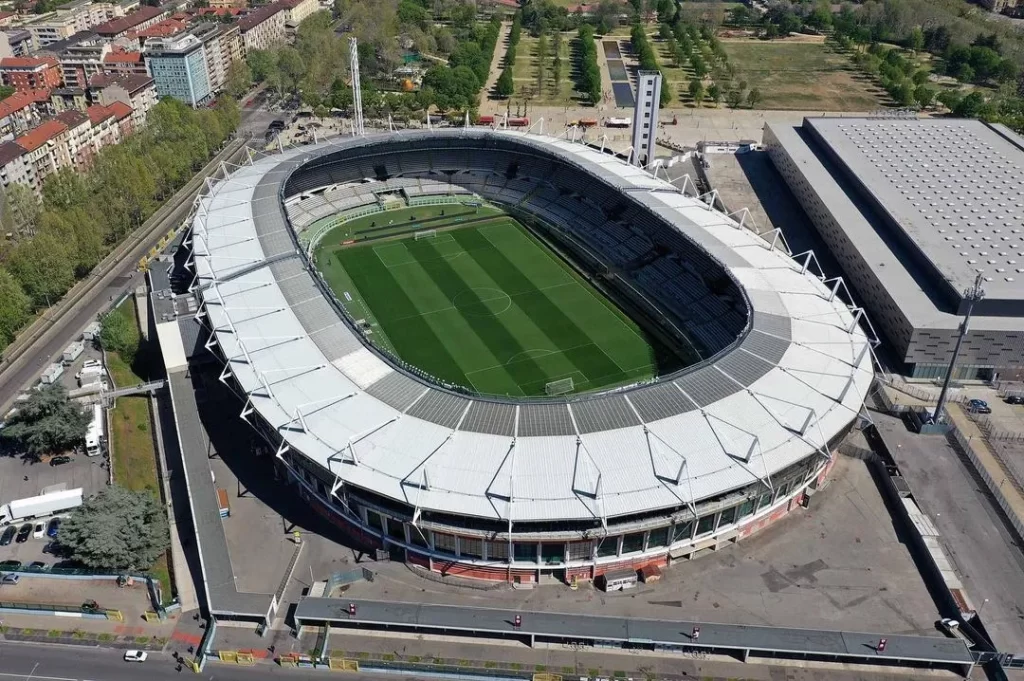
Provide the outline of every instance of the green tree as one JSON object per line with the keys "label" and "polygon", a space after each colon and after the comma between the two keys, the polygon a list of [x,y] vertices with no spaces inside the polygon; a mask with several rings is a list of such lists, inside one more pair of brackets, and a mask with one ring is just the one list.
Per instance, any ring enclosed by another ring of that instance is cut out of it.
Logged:
{"label": "green tree", "polygon": [[116,485],[105,489],[74,511],[61,527],[59,543],[72,559],[92,569],[133,572],[150,568],[169,546],[169,530],[165,511],[158,502],[155,490],[130,491]]}
{"label": "green tree", "polygon": [[726,103],[730,108],[735,109],[739,107],[743,100],[743,94],[739,90],[731,89],[726,95]]}
{"label": "green tree", "polygon": [[253,79],[257,82],[261,82],[265,81],[277,72],[277,60],[275,52],[267,50],[254,50],[247,52],[246,61],[250,68]]}
{"label": "green tree", "polygon": [[0,349],[9,344],[15,339],[18,330],[27,322],[31,309],[31,301],[13,275],[5,269],[0,268]]}
{"label": "green tree", "polygon": [[34,306],[38,308],[47,307],[58,301],[74,282],[74,264],[65,245],[49,233],[39,233],[32,239],[20,244],[15,250],[7,265],[10,271],[33,301]]}
{"label": "green tree", "polygon": [[696,107],[700,107],[704,97],[705,91],[703,83],[698,79],[694,78],[690,82],[688,90],[690,95],[694,102]]}
{"label": "green tree", "polygon": [[50,384],[30,392],[27,400],[18,404],[16,412],[7,419],[5,428],[0,432],[0,436],[30,457],[38,459],[43,455],[68,450],[84,439],[91,417],[79,404],[70,400],[64,387],[59,384]]}
{"label": "green tree", "polygon": [[747,101],[748,105],[751,109],[755,108],[762,98],[759,89],[753,87],[747,94]]}
{"label": "green tree", "polygon": [[118,310],[113,310],[102,318],[100,341],[103,348],[109,352],[117,352],[129,365],[133,362],[139,348],[139,334],[130,316],[125,314]]}
{"label": "green tree", "polygon": [[927,108],[931,104],[935,97],[935,90],[925,85],[919,85],[914,91],[914,98],[919,106],[922,108]]}
{"label": "green tree", "polygon": [[538,96],[542,96],[544,89],[548,56],[548,46],[547,37],[542,34],[538,39],[536,49],[536,91]]}
{"label": "green tree", "polygon": [[712,83],[707,90],[707,94],[716,105],[721,102],[723,95],[721,87],[716,83]]}
{"label": "green tree", "polygon": [[14,94],[16,90],[13,86],[0,86],[0,100],[6,99],[8,97]]}
{"label": "green tree", "polygon": [[251,69],[248,63],[243,60],[237,60],[232,62],[226,75],[225,89],[230,96],[235,98],[239,98],[246,94],[252,85],[253,78]]}
{"label": "green tree", "polygon": [[512,71],[510,67],[506,66],[502,71],[495,85],[495,93],[498,97],[507,98],[513,94],[514,90],[514,85],[512,75]]}
{"label": "green tree", "polygon": [[21,237],[31,236],[35,234],[41,209],[41,205],[35,193],[24,185],[15,183],[8,186],[5,190],[7,205],[14,233]]}

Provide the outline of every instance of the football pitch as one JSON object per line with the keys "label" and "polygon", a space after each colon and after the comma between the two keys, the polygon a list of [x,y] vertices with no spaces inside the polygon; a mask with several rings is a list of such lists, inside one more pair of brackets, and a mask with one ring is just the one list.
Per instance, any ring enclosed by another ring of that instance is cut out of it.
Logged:
{"label": "football pitch", "polygon": [[547,383],[571,377],[575,393],[644,380],[682,366],[682,360],[649,335],[510,216],[488,214],[469,225],[439,231],[426,238],[405,237],[347,246],[321,244],[316,256],[318,267],[352,318],[368,323],[372,341],[441,381],[484,394],[516,396],[544,396]]}

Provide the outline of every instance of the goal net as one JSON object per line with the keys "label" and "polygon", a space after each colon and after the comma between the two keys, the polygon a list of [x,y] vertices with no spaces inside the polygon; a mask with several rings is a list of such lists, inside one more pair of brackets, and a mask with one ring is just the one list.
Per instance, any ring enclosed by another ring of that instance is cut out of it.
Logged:
{"label": "goal net", "polygon": [[560,395],[570,393],[574,390],[574,385],[573,380],[570,376],[569,378],[560,379],[546,383],[545,388],[546,395]]}
{"label": "goal net", "polygon": [[432,238],[436,236],[436,230],[432,229],[428,230],[423,230],[414,232],[414,237],[416,241],[424,239]]}

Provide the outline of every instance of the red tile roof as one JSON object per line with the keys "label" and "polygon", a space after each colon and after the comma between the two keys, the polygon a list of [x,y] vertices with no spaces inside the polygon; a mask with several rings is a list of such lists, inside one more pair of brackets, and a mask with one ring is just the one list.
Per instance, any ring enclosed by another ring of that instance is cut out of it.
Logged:
{"label": "red tile roof", "polygon": [[186,30],[187,26],[180,21],[173,19],[166,19],[155,24],[141,31],[133,32],[132,36],[145,38],[156,37],[164,37],[171,36]]}
{"label": "red tile roof", "polygon": [[243,12],[243,8],[229,7],[215,8],[207,7],[197,9],[195,13],[198,16],[237,16]]}
{"label": "red tile roof", "polygon": [[60,64],[54,57],[6,57],[0,60],[0,69],[16,68],[20,69],[44,67],[55,67]]}
{"label": "red tile roof", "polygon": [[89,120],[89,116],[76,109],[70,109],[58,114],[55,118],[55,120],[59,121],[65,125],[68,129],[72,129],[85,123]]}
{"label": "red tile roof", "polygon": [[265,21],[274,15],[286,9],[279,3],[272,4],[263,6],[243,16],[239,21],[239,27],[242,32],[246,32]]}
{"label": "red tile roof", "polygon": [[114,114],[110,107],[99,105],[92,105],[85,110],[93,126],[107,119],[111,118]]}
{"label": "red tile roof", "polygon": [[107,108],[112,111],[115,116],[119,121],[131,115],[135,111],[132,107],[125,103],[120,101],[116,101],[107,107]]}
{"label": "red tile roof", "polygon": [[0,11],[0,21],[13,17],[15,17],[18,15],[14,12],[4,11]]}
{"label": "red tile roof", "polygon": [[128,31],[138,26],[159,16],[163,13],[158,7],[144,6],[132,13],[120,18],[105,22],[93,27],[92,31],[100,35],[105,36],[117,35]]}
{"label": "red tile roof", "polygon": [[68,129],[62,122],[55,120],[45,122],[21,136],[15,139],[16,143],[28,152],[32,152]]}
{"label": "red tile roof", "polygon": [[104,63],[142,63],[142,57],[141,52],[135,51],[113,51],[104,56]]}
{"label": "red tile roof", "polygon": [[12,161],[18,158],[26,153],[24,149],[12,141],[8,141],[0,144],[0,167],[5,166]]}
{"label": "red tile roof", "polygon": [[45,102],[49,100],[50,91],[43,89],[36,90],[20,91],[8,97],[0,102],[0,119],[22,110],[35,103]]}
{"label": "red tile roof", "polygon": [[135,93],[144,88],[154,84],[154,80],[151,76],[140,74],[131,73],[122,74],[100,73],[95,75],[90,79],[88,84],[90,88],[100,89],[117,84],[124,88],[130,95]]}

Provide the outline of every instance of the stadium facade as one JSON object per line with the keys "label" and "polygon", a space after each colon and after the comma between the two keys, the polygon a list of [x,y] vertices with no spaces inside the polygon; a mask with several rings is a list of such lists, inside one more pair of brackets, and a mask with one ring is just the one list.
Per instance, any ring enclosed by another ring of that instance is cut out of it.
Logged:
{"label": "stadium facade", "polygon": [[765,127],[764,141],[771,159],[843,269],[848,284],[868,310],[900,366],[894,368],[914,378],[939,378],[948,368],[966,304],[963,294],[983,272],[985,297],[976,307],[959,356],[957,379],[1024,378],[1024,139],[1004,127],[975,120],[855,118],[806,118],[800,126],[770,124]]}
{"label": "stadium facade", "polygon": [[[594,577],[613,568],[661,565],[736,541],[782,517],[813,494],[831,468],[834,447],[858,419],[873,378],[871,341],[858,323],[861,314],[836,295],[842,284],[815,276],[809,255],[795,259],[692,196],[603,150],[558,139],[511,131],[447,130],[368,135],[257,158],[212,185],[199,205],[190,238],[200,308],[195,318],[210,329],[207,347],[225,363],[221,376],[244,400],[243,417],[267,439],[300,495],[362,546],[443,573],[521,582]],[[373,346],[324,284],[307,255],[324,232],[348,217],[400,202],[444,201],[468,192],[544,226],[549,236],[661,328],[658,332],[699,345],[703,361],[646,384],[555,399],[496,400],[446,388]]]}

